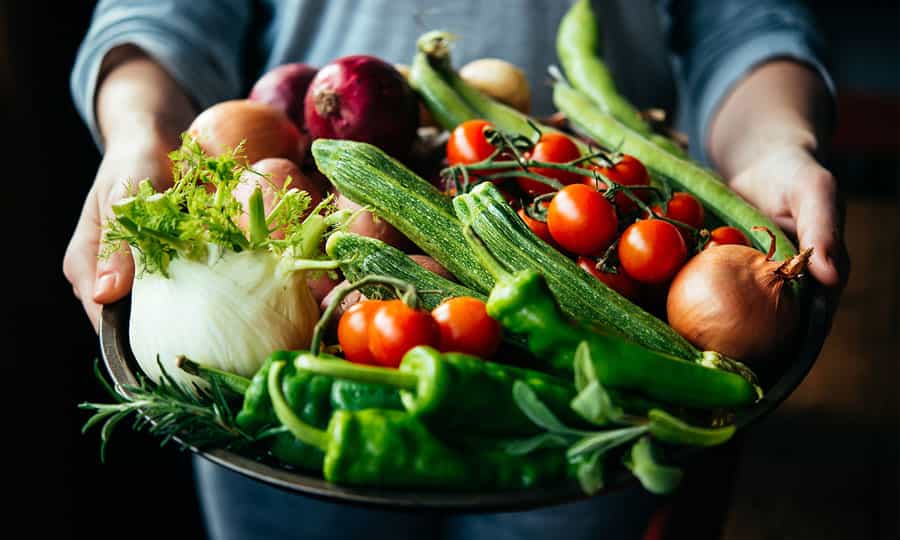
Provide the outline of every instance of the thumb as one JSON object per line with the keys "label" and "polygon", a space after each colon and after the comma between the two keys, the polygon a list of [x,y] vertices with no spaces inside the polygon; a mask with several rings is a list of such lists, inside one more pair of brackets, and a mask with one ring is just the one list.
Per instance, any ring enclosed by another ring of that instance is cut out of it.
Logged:
{"label": "thumb", "polygon": [[[96,270],[93,299],[96,303],[105,304],[119,300],[130,292],[135,271],[133,259],[127,244],[123,241],[118,249],[99,261]],[[105,225],[112,215],[112,204],[127,195],[127,187],[122,183],[111,190],[106,202],[100,205],[101,228]]]}
{"label": "thumb", "polygon": [[841,283],[842,277],[839,268],[839,258],[843,249],[839,227],[839,219],[836,198],[836,188],[834,179],[828,171],[817,167],[808,180],[800,182],[803,186],[802,193],[797,196],[792,209],[796,220],[797,236],[801,248],[813,247],[813,252],[810,262],[810,272],[822,284],[829,287],[838,287]]}

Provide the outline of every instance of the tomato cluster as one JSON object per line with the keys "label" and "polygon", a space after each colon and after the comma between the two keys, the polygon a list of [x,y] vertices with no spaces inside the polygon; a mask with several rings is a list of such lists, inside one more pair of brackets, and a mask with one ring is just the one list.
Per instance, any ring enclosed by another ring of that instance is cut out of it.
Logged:
{"label": "tomato cluster", "polygon": [[340,318],[337,329],[337,336],[345,357],[349,361],[356,363],[397,367],[407,351],[417,346],[426,345],[437,348],[443,352],[461,352],[484,358],[492,356],[500,344],[501,329],[498,323],[488,316],[484,302],[478,299],[469,297],[457,297],[446,300],[430,312],[411,307],[402,300],[364,300],[348,308]]}
{"label": "tomato cluster", "polygon": [[[639,300],[643,289],[651,296],[659,295],[695,250],[706,218],[703,206],[693,195],[677,191],[666,201],[660,201],[651,186],[650,176],[645,166],[635,157],[625,154],[613,155],[603,162],[579,161],[581,154],[573,139],[561,132],[543,133],[532,148],[521,153],[527,159],[564,166],[575,164],[590,174],[579,174],[559,168],[533,167],[528,171],[556,181],[563,186],[558,190],[534,178],[516,178],[514,186],[522,197],[507,197],[522,204],[517,213],[536,236],[575,258],[583,269],[627,298]],[[494,154],[495,148],[484,134],[494,126],[483,120],[472,120],[462,124],[452,132],[447,145],[447,159],[450,164],[471,164],[486,160]],[[705,247],[730,243],[750,244],[745,235],[734,227],[720,227],[712,231]],[[607,179],[626,188],[613,195],[607,193]]]}

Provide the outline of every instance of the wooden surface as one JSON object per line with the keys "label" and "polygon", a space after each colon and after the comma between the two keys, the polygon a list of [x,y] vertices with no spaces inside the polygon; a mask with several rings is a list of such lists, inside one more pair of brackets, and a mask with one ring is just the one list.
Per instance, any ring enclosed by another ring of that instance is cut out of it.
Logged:
{"label": "wooden surface", "polygon": [[724,540],[815,539],[900,539],[900,443],[900,279],[900,205],[895,198],[876,200],[851,200],[848,204],[846,232],[853,268],[830,334],[816,365],[790,399],[746,436],[723,534]]}

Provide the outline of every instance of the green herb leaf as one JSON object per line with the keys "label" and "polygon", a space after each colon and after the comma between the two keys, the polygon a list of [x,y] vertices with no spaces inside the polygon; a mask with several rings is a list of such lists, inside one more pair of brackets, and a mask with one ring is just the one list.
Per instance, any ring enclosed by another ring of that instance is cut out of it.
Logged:
{"label": "green herb leaf", "polygon": [[586,432],[569,428],[562,423],[539,399],[531,388],[521,380],[516,380],[513,386],[513,394],[514,400],[517,405],[523,412],[527,416],[537,425],[553,433],[567,435],[584,435]]}
{"label": "green herb leaf", "polygon": [[544,432],[528,438],[510,441],[504,445],[504,450],[511,455],[525,455],[537,450],[545,448],[564,448],[570,444],[570,439],[560,434]]}
{"label": "green herb leaf", "polygon": [[584,437],[570,447],[567,451],[567,458],[572,459],[593,452],[605,452],[623,444],[647,432],[648,428],[644,426],[631,427],[593,433]]}
{"label": "green herb leaf", "polygon": [[630,453],[626,456],[625,465],[640,481],[645,488],[652,493],[662,495],[670,493],[678,487],[683,476],[683,471],[679,468],[661,464],[657,458],[657,450],[649,438],[643,437],[633,445]]}
{"label": "green herb leaf", "polygon": [[606,425],[612,422],[620,422],[627,417],[624,411],[613,403],[610,395],[596,379],[581,390],[571,402],[572,409],[587,421],[597,425]]}
{"label": "green herb leaf", "polygon": [[595,367],[592,362],[588,343],[582,340],[577,347],[574,356],[575,387],[580,393],[592,382],[598,381]]}
{"label": "green herb leaf", "polygon": [[698,446],[712,446],[724,443],[732,437],[736,430],[736,425],[730,425],[717,428],[702,428],[690,425],[678,418],[660,409],[653,409],[648,412],[649,421],[649,431],[657,439],[665,443]]}
{"label": "green herb leaf", "polygon": [[602,489],[604,485],[604,472],[605,452],[597,451],[589,455],[578,464],[576,470],[576,476],[582,490],[588,495],[593,495]]}

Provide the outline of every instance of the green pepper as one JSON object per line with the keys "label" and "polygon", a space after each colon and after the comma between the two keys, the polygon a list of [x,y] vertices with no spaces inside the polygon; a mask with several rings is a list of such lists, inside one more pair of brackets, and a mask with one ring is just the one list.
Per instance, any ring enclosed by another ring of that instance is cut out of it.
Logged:
{"label": "green pepper", "polygon": [[[281,390],[288,404],[302,420],[316,427],[326,427],[334,409],[356,410],[366,408],[403,409],[397,391],[387,386],[339,381],[331,377],[295,370],[291,364],[283,377]],[[269,371],[273,362],[288,362],[300,353],[296,351],[277,351],[268,358],[254,376],[245,392],[243,405],[235,420],[238,426],[248,433],[258,434],[269,428],[279,427],[279,423],[274,411],[267,384]],[[278,460],[286,464],[305,469],[319,469],[323,458],[321,451],[298,440],[289,433],[281,432],[261,438],[261,443],[268,445],[268,452]]]}
{"label": "green pepper", "polygon": [[376,487],[441,489],[445,490],[514,489],[560,480],[567,472],[563,452],[544,452],[531,456],[509,456],[494,448],[483,448],[467,453],[452,447],[433,435],[416,416],[396,410],[368,409],[356,411],[336,410],[324,430],[310,425],[297,416],[282,391],[281,374],[286,365],[282,360],[272,364],[267,377],[267,384],[276,417],[300,443],[319,450],[324,455],[321,465],[324,479],[335,483]]}
{"label": "green pepper", "polygon": [[496,363],[459,353],[441,353],[427,346],[420,346],[412,349],[405,354],[398,369],[359,365],[340,361],[323,359],[310,354],[300,354],[295,360],[295,366],[300,370],[356,381],[390,385],[400,390],[400,396],[407,411],[420,417],[430,425],[446,430],[462,429],[468,432],[478,432],[495,435],[517,435],[537,433],[540,429],[517,406],[512,395],[512,387],[516,380],[524,381],[554,413],[569,421],[580,424],[580,419],[568,406],[575,395],[574,386],[566,380],[540,372]]}

